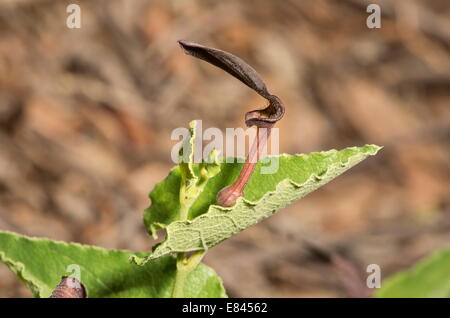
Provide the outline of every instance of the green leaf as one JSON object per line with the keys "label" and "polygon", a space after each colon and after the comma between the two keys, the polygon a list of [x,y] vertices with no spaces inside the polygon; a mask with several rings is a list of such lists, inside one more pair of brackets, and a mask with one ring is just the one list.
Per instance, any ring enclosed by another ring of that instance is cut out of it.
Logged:
{"label": "green leaf", "polygon": [[[80,279],[87,289],[89,297],[143,297],[147,298],[160,297],[171,297],[174,285],[176,272],[176,260],[170,256],[161,258],[148,263],[143,267],[135,266],[129,263],[128,259],[131,252],[122,250],[114,250],[72,243],[58,242],[46,239],[36,238],[29,238],[14,233],[0,231],[0,261],[4,262],[19,278],[25,282],[35,297],[49,297],[52,291],[60,281],[62,276],[68,276],[73,272],[66,272],[69,265],[74,264],[80,267]],[[188,276],[184,289],[184,297],[226,297],[221,280],[212,269],[200,263]],[[139,256],[146,256],[142,252]]]}
{"label": "green leaf", "polygon": [[436,298],[450,298],[450,247],[438,252],[431,256],[421,261],[410,270],[398,273],[382,282],[382,288],[376,293],[376,297],[387,298]]}
{"label": "green leaf", "polygon": [[157,258],[170,253],[174,253],[208,249],[233,235],[270,216],[290,203],[304,196],[330,181],[369,156],[376,154],[381,148],[375,145],[368,145],[361,147],[346,148],[340,151],[333,150],[305,155],[282,155],[274,158],[279,160],[279,170],[273,174],[261,174],[261,168],[265,165],[259,162],[252,177],[246,187],[243,198],[239,198],[236,204],[230,208],[225,208],[215,205],[216,194],[224,187],[229,185],[235,180],[241,169],[243,163],[222,163],[218,174],[208,180],[205,187],[190,207],[187,221],[178,221],[178,200],[180,179],[180,167],[175,167],[164,181],[158,184],[151,194],[152,204],[150,208],[145,211],[144,218],[149,233],[155,236],[155,223],[160,228],[166,228],[167,234],[164,242],[155,246],[153,253],[146,259],[142,260],[135,258],[135,262],[143,264],[147,260]]}

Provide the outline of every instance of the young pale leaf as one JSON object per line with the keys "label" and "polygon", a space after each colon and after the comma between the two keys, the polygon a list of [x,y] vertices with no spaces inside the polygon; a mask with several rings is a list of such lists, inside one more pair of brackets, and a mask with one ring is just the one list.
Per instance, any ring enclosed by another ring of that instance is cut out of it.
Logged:
{"label": "young pale leaf", "polygon": [[[122,250],[112,250],[72,243],[58,242],[46,239],[30,238],[13,233],[0,231],[0,261],[6,264],[19,278],[25,282],[35,297],[49,297],[54,289],[60,282],[62,276],[75,275],[79,268],[79,278],[87,290],[88,298],[114,298],[127,297],[150,298],[171,297],[174,286],[176,270],[176,260],[170,256],[161,258],[148,263],[144,268],[131,265],[128,260],[131,252]],[[185,297],[226,297],[221,280],[212,269],[200,263],[189,275],[184,289]],[[140,252],[139,256],[146,256]]]}
{"label": "young pale leaf", "polygon": [[158,184],[151,194],[152,206],[145,211],[144,219],[150,234],[155,234],[152,224],[156,223],[161,227],[165,227],[167,232],[166,240],[155,247],[153,252],[145,260],[134,258],[135,262],[141,264],[150,259],[154,259],[170,253],[174,253],[208,249],[233,235],[270,216],[290,203],[304,196],[330,181],[369,156],[376,154],[381,147],[374,145],[368,145],[361,147],[346,148],[340,151],[333,150],[305,155],[283,155],[276,157],[279,161],[279,168],[277,172],[272,174],[261,174],[261,168],[265,165],[259,162],[253,175],[245,189],[243,198],[239,198],[236,204],[230,208],[225,208],[215,205],[215,198],[218,191],[227,185],[231,184],[241,169],[242,164],[222,163],[220,172],[215,176],[209,179],[205,187],[189,210],[187,221],[178,221],[175,207],[178,196],[180,177],[179,167],[175,167],[164,181]]}
{"label": "young pale leaf", "polygon": [[[156,240],[157,236],[157,230],[165,227],[172,222],[184,218],[182,210],[182,207],[190,207],[197,199],[199,195],[203,192],[208,180],[217,174],[220,170],[220,165],[218,162],[217,154],[215,150],[210,153],[209,161],[198,164],[194,164],[194,150],[196,139],[197,121],[191,121],[189,128],[189,138],[185,138],[184,144],[179,153],[180,164],[176,168],[176,178],[171,177],[172,173],[162,182],[158,184],[150,194],[152,205],[150,213],[144,212],[144,222],[149,230],[149,232]],[[189,215],[186,216],[189,220]]]}
{"label": "young pale leaf", "polygon": [[385,298],[450,298],[450,247],[436,253],[420,262],[411,269],[394,275],[394,276],[382,282],[380,290],[376,293],[376,297]]}

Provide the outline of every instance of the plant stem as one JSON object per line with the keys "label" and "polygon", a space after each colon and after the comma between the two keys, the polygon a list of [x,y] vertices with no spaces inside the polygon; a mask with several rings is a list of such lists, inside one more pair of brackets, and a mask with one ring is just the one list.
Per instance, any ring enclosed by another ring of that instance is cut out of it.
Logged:
{"label": "plant stem", "polygon": [[187,259],[185,253],[178,253],[177,258],[177,269],[174,288],[172,295],[173,298],[184,298],[184,288],[186,279],[189,273],[196,268],[196,267],[200,262],[206,252],[204,251],[197,251],[188,258]]}
{"label": "plant stem", "polygon": [[[185,186],[181,186],[180,191],[180,217],[179,215],[180,220],[184,221],[188,219],[188,214],[190,206],[190,204],[187,204],[185,194],[186,196],[186,188]],[[183,183],[186,183],[184,182],[186,181],[182,180]]]}
{"label": "plant stem", "polygon": [[[198,251],[187,257],[186,253],[179,253],[177,254],[175,283],[172,295],[173,298],[184,298],[184,287],[186,279],[189,274],[200,262],[206,251]],[[186,197],[186,180],[183,176],[182,180],[182,184],[180,190],[180,220],[184,221],[188,220],[188,215],[189,209],[192,204],[191,200]]]}

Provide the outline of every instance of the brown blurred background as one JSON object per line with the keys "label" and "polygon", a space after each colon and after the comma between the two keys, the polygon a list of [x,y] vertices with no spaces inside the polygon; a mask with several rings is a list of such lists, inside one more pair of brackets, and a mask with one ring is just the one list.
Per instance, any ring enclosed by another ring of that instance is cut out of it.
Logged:
{"label": "brown blurred background", "polygon": [[[366,26],[366,1],[353,0],[149,1],[87,1],[9,0],[0,3],[0,229],[35,236],[122,249],[149,250],[153,243],[142,225],[142,212],[149,204],[148,193],[156,183],[164,178],[172,166],[170,133],[176,127],[186,127],[192,119],[202,119],[204,127],[242,127],[244,112],[264,105],[264,100],[232,77],[217,69],[183,54],[175,40],[186,39],[231,52],[245,59],[262,75],[271,91],[281,97],[286,105],[286,117],[279,123],[282,153],[302,153],[374,143],[385,147],[377,156],[366,161],[331,183],[265,221],[239,234],[209,251],[205,259],[223,279],[230,297],[345,297],[351,295],[345,283],[346,277],[310,247],[311,243],[348,261],[365,277],[367,264],[375,263],[381,266],[383,278],[410,266],[420,258],[450,242],[449,172],[450,106],[450,2],[446,0],[370,1],[382,5],[382,28],[370,30]],[[31,295],[4,266],[0,264],[0,297],[25,296]],[[81,5],[82,29],[67,29],[66,24],[66,6],[72,2]]]}

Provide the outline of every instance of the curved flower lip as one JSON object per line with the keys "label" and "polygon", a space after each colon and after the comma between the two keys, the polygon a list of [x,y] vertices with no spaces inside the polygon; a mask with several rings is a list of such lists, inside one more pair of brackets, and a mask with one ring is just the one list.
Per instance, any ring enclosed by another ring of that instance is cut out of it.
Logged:
{"label": "curved flower lip", "polygon": [[247,126],[250,127],[254,125],[260,128],[270,128],[278,121],[284,116],[285,111],[284,106],[280,99],[275,95],[270,95],[269,100],[270,104],[266,108],[259,110],[250,111],[245,114],[245,121]]}
{"label": "curved flower lip", "polygon": [[248,127],[255,126],[263,128],[270,128],[279,120],[283,117],[285,110],[282,101],[275,95],[270,94],[264,82],[258,73],[253,68],[240,58],[228,52],[219,49],[207,47],[200,44],[183,40],[179,40],[178,42],[186,54],[208,62],[225,71],[239,80],[251,88],[260,95],[269,101],[269,105],[263,109],[251,111],[245,114],[245,122]]}
{"label": "curved flower lip", "polygon": [[[239,175],[233,184],[224,188],[217,194],[216,199],[217,204],[226,207],[233,206],[236,202],[238,198],[243,196],[243,191],[252,175],[261,152],[269,137],[271,129],[277,121],[283,117],[285,110],[282,101],[275,95],[270,94],[264,82],[258,73],[253,68],[240,58],[228,52],[221,50],[204,46],[197,43],[180,40],[178,42],[186,54],[206,61],[227,72],[245,84],[267,100],[269,104],[266,108],[257,110],[250,111],[245,114],[245,122],[248,127],[255,126],[258,128],[258,134],[248,155],[245,163]],[[260,133],[259,128],[268,128]]]}

